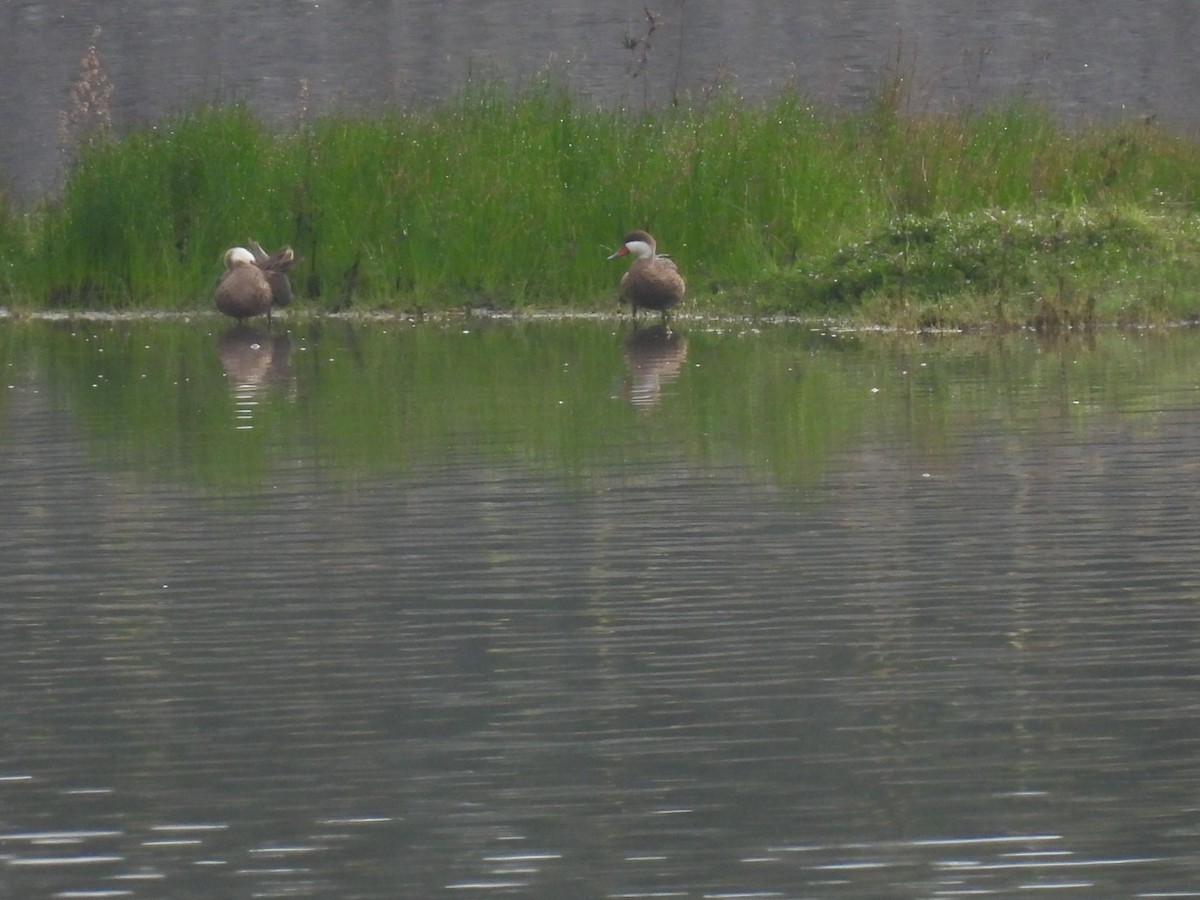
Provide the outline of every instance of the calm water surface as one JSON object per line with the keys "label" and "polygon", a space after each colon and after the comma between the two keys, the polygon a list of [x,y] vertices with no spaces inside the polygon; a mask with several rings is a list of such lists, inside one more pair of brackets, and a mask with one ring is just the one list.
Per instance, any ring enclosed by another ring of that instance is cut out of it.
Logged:
{"label": "calm water surface", "polygon": [[0,897],[684,897],[689,898],[1200,897],[1200,462],[1200,334],[1115,332],[1067,339],[833,335],[806,327],[680,323],[675,333],[639,332],[616,322],[312,322],[252,333],[203,316],[193,320],[0,322],[0,585]]}

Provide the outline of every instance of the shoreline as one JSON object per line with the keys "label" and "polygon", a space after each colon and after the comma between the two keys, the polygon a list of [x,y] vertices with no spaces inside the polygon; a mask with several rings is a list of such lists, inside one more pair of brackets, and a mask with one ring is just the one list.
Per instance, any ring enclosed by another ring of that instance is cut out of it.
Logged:
{"label": "shoreline", "polygon": [[241,105],[204,106],[117,137],[103,116],[77,121],[74,161],[61,194],[27,210],[0,194],[0,299],[11,311],[192,311],[211,297],[225,249],[255,237],[271,250],[290,245],[300,260],[291,276],[297,305],[321,313],[421,315],[478,307],[509,313],[579,311],[604,315],[624,267],[604,260],[616,239],[632,227],[648,229],[679,265],[690,289],[682,313],[865,323],[911,331],[1187,322],[1200,317],[1200,139],[1141,121],[1068,128],[1025,101],[953,115],[906,113],[903,84],[884,85],[875,108],[857,113],[821,107],[793,89],[761,103],[718,94],[695,106],[642,112],[598,110],[550,80],[518,90],[482,84],[435,108],[370,115],[323,115],[285,130],[272,129]]}
{"label": "shoreline", "polygon": [[[526,325],[588,322],[644,329],[662,324],[656,316],[644,316],[634,323],[629,314],[582,310],[547,310],[443,309],[420,313],[373,310],[334,312],[292,310],[284,314],[276,313],[270,326],[265,319],[237,322],[213,309],[173,310],[16,310],[0,305],[0,323],[139,323],[172,322],[225,325],[229,328],[286,332],[290,327],[330,321],[357,324],[387,323],[408,325],[447,326],[475,322]],[[1164,332],[1188,330],[1200,327],[1200,318],[1144,322],[1094,322],[1041,327],[1030,325],[988,324],[952,327],[909,327],[879,322],[780,314],[690,313],[671,317],[665,324],[671,330],[717,330],[724,327],[772,328],[777,327],[807,327],[810,331],[843,334],[886,334],[920,336],[1027,335],[1031,336],[1089,334],[1103,331]]]}

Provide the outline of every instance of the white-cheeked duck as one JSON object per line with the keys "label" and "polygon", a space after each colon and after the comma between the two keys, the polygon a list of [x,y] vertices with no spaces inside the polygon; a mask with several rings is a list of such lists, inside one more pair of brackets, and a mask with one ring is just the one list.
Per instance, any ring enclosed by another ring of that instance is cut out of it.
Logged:
{"label": "white-cheeked duck", "polygon": [[231,247],[224,255],[225,270],[219,282],[216,293],[216,305],[219,311],[240,321],[252,317],[265,314],[270,319],[272,308],[286,306],[293,297],[287,272],[299,261],[290,247],[285,247],[273,254],[267,254],[256,241],[250,240],[250,250],[243,247]]}
{"label": "white-cheeked duck", "polygon": [[685,292],[685,282],[674,261],[667,256],[656,252],[656,241],[648,232],[636,230],[625,235],[619,248],[608,259],[631,255],[635,257],[634,262],[620,280],[621,299],[630,304],[635,318],[639,309],[659,310],[665,322],[669,310],[680,302]]}

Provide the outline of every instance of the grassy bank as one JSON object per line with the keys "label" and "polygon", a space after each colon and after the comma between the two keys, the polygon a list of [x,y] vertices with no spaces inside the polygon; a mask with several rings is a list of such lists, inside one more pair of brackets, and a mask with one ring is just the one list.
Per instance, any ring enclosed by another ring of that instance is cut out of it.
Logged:
{"label": "grassy bank", "polygon": [[465,305],[572,310],[612,309],[621,266],[604,258],[629,227],[648,227],[689,276],[689,310],[857,317],[898,325],[1029,324],[1179,320],[1200,313],[1200,141],[1145,123],[1066,128],[1036,107],[1021,104],[956,115],[908,114],[891,91],[867,112],[819,108],[794,91],[754,105],[719,93],[695,105],[641,113],[587,107],[551,81],[519,90],[476,84],[445,105],[360,116],[325,115],[273,131],[241,105],[204,107],[115,139],[103,129],[80,141],[60,196],[31,211],[0,204],[0,304],[19,309],[207,309],[224,249],[254,236],[270,248],[290,243],[305,260],[293,273],[299,307],[320,311],[438,309]]}

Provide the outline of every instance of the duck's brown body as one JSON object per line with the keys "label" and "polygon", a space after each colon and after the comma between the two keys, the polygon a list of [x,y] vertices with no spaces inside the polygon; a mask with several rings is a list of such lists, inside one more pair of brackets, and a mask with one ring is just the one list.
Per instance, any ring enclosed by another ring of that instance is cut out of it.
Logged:
{"label": "duck's brown body", "polygon": [[645,231],[629,232],[622,240],[622,245],[609,259],[631,254],[637,257],[620,281],[620,291],[623,300],[631,305],[635,318],[639,309],[650,309],[658,311],[666,318],[668,311],[679,303],[685,293],[685,283],[673,260],[666,256],[657,254],[655,239]]}
{"label": "duck's brown body", "polygon": [[287,273],[297,260],[291,248],[286,247],[273,254],[267,254],[256,241],[250,241],[250,250],[235,247],[227,251],[224,258],[226,269],[219,282],[216,294],[216,305],[219,311],[240,321],[252,317],[265,314],[269,319],[273,308],[285,306],[291,301],[292,295]]}
{"label": "duck's brown body", "polygon": [[272,254],[267,254],[256,241],[251,240],[249,244],[257,265],[265,274],[272,291],[272,306],[281,307],[288,305],[292,299],[292,293],[287,273],[299,260],[290,247],[286,246]]}

